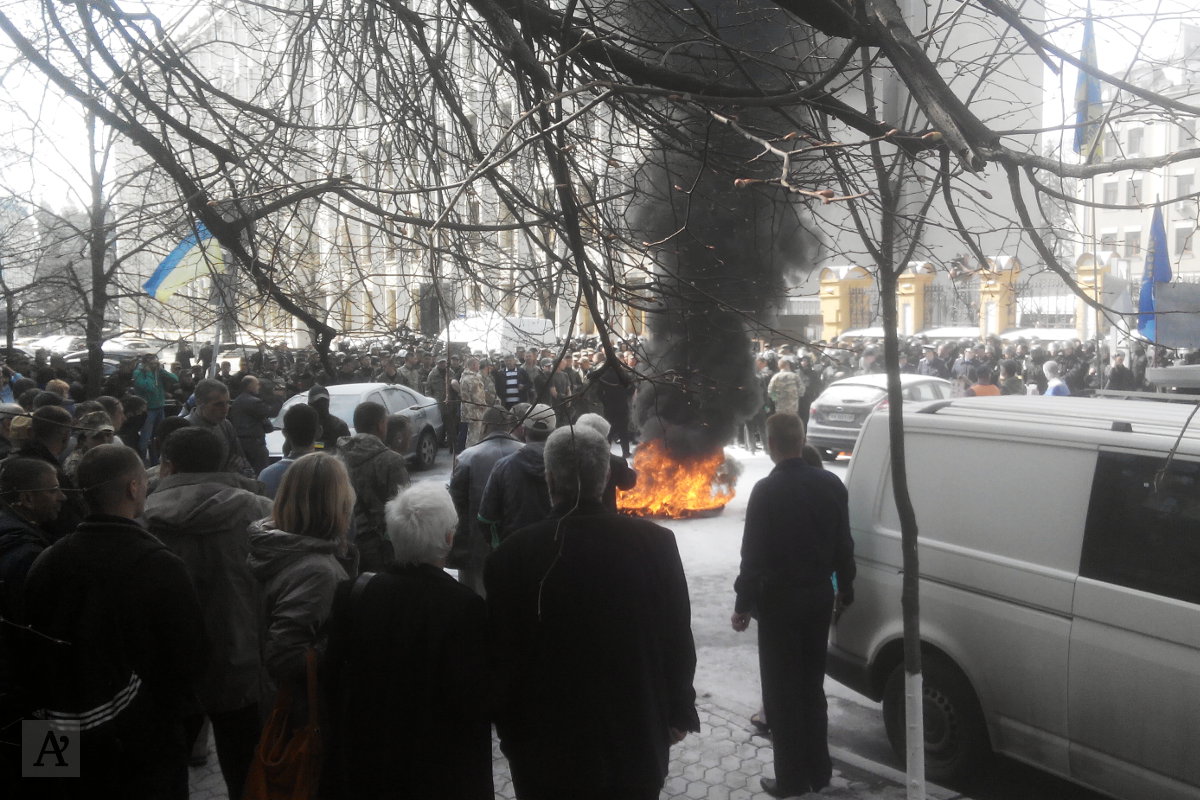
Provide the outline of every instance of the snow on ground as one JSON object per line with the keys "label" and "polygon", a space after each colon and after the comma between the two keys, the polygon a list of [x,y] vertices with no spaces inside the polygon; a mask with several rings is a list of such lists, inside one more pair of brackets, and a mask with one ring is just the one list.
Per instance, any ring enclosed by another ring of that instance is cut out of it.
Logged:
{"label": "snow on ground", "polygon": [[[708,697],[724,708],[750,713],[760,705],[760,688],[755,624],[745,633],[735,633],[729,625],[734,603],[733,585],[739,567],[740,545],[749,495],[754,484],[769,473],[773,465],[762,450],[753,455],[743,448],[734,446],[726,449],[727,454],[740,461],[743,467],[734,499],[717,516],[680,520],[658,519],[654,520],[675,533],[691,596],[692,624],[698,659],[695,687],[699,695]],[[830,722],[837,720],[839,701],[872,706],[871,701],[828,679],[825,690],[830,697]],[[433,471],[413,474],[414,480],[448,480],[451,459],[443,451]],[[830,466],[834,472],[844,477],[846,460]]]}
{"label": "snow on ground", "polygon": [[[655,520],[675,533],[688,582],[692,604],[692,624],[698,658],[695,686],[698,694],[711,696],[718,704],[731,709],[758,709],[760,694],[756,631],[754,623],[745,633],[736,633],[729,627],[734,601],[733,585],[739,566],[741,541],[748,499],[753,485],[769,473],[773,465],[767,455],[761,451],[754,455],[740,447],[728,447],[726,453],[741,462],[743,467],[734,499],[716,517],[679,520]],[[874,706],[869,700],[831,680],[826,680],[826,691],[831,699],[830,717],[836,719],[838,700]],[[827,466],[844,479],[847,461]]]}

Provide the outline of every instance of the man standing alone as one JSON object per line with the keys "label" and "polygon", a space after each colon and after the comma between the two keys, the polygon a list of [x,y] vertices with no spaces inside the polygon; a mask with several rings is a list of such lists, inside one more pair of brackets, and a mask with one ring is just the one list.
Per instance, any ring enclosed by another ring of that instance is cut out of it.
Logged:
{"label": "man standing alone", "polygon": [[731,621],[734,631],[745,631],[753,614],[759,625],[759,655],[764,707],[772,730],[776,779],[762,778],[763,790],[773,797],[788,797],[822,789],[830,783],[832,768],[827,741],[827,706],[823,689],[828,631],[836,600],[830,574],[837,573],[837,605],[842,608],[852,603],[855,572],[846,489],[835,474],[808,465],[801,456],[805,442],[804,423],[794,414],[776,414],[767,419],[768,451],[776,468],[754,486],[749,500],[742,543],[740,571],[735,583],[736,602]]}

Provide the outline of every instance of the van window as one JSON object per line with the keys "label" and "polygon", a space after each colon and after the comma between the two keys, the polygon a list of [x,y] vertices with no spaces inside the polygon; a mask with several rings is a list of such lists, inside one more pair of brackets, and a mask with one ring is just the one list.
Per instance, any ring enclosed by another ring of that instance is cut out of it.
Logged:
{"label": "van window", "polygon": [[1175,459],[1163,474],[1166,458],[1116,453],[1101,453],[1098,459],[1087,521],[1080,571],[1082,576],[1200,605],[1200,463]]}

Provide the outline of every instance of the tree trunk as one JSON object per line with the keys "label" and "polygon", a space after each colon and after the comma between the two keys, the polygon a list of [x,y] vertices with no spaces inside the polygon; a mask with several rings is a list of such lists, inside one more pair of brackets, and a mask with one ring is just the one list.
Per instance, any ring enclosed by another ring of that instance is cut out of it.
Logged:
{"label": "tree trunk", "polygon": [[881,314],[885,336],[884,345],[888,387],[890,453],[894,498],[901,527],[903,573],[901,598],[904,640],[907,764],[907,797],[911,800],[925,800],[924,747],[919,605],[918,527],[907,484],[903,429],[903,396],[900,385],[897,294],[899,268],[882,268],[879,273]]}

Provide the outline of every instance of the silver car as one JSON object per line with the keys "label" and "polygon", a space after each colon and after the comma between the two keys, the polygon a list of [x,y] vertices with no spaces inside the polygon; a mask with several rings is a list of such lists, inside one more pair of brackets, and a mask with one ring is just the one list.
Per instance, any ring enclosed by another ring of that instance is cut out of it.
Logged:
{"label": "silver car", "polygon": [[[872,412],[887,402],[887,376],[883,374],[869,374],[845,378],[832,383],[812,402],[806,440],[831,460],[840,452],[851,452],[865,421]],[[949,381],[932,376],[905,373],[900,375],[902,392],[905,401],[924,401],[950,398],[952,385]]]}
{"label": "silver car", "polygon": [[[416,469],[428,469],[434,464],[443,432],[444,424],[436,400],[404,386],[381,383],[352,383],[326,387],[330,395],[330,413],[344,421],[353,435],[355,431],[353,424],[354,409],[361,403],[371,401],[383,405],[390,413],[401,413],[409,419],[412,436],[411,448],[406,458]],[[279,414],[273,422],[276,430],[266,436],[269,456],[273,462],[281,458],[284,438],[281,430],[284,413],[297,403],[307,403],[308,396],[306,392],[292,396],[284,403]]]}

